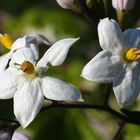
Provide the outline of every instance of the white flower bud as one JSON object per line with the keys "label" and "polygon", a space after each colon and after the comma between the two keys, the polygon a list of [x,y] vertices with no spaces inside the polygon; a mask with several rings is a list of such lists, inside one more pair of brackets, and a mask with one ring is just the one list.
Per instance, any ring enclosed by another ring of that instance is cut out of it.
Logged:
{"label": "white flower bud", "polygon": [[134,6],[135,0],[112,0],[112,5],[115,9],[120,10],[129,10],[133,8]]}
{"label": "white flower bud", "polygon": [[31,140],[28,136],[21,132],[17,131],[15,131],[13,135],[12,140]]}
{"label": "white flower bud", "polygon": [[56,0],[57,2],[62,8],[67,9],[71,9],[72,8],[74,4],[74,0]]}

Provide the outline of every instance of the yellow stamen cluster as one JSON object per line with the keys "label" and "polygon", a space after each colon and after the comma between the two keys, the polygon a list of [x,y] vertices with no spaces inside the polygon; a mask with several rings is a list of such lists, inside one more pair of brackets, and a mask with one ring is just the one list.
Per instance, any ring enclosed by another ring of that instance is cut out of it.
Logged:
{"label": "yellow stamen cluster", "polygon": [[126,60],[133,61],[139,60],[140,58],[140,50],[137,48],[132,48],[128,50],[125,56]]}
{"label": "yellow stamen cluster", "polygon": [[34,70],[34,66],[31,62],[27,61],[24,61],[21,65],[20,69],[25,73],[28,74],[33,74]]}
{"label": "yellow stamen cluster", "polygon": [[3,34],[5,35],[0,34],[0,41],[4,46],[5,48],[10,49],[11,49],[11,47],[14,41],[13,40],[8,34]]}

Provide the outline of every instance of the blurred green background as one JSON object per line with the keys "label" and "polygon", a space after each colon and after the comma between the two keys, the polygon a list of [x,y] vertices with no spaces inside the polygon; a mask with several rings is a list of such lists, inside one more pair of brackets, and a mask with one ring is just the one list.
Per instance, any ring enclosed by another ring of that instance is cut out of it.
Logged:
{"label": "blurred green background", "polygon": [[[60,67],[54,67],[50,69],[47,74],[56,77],[73,84],[80,90],[86,103],[90,103],[97,104],[102,104],[104,99],[106,88],[106,84],[100,84],[88,81],[80,77],[81,71],[85,64],[101,50],[99,46],[98,37],[97,32],[81,17],[73,13],[69,10],[66,10],[59,7],[55,0],[11,0],[1,0],[0,9],[0,32],[9,34],[15,39],[22,36],[26,34],[39,33],[46,35],[53,43],[57,40],[68,37],[80,37],[80,39],[70,50],[67,58],[64,64]],[[115,132],[117,128],[118,120],[113,116],[105,112],[96,110],[68,109],[62,109],[51,109],[40,113],[28,128],[24,129],[19,129],[30,136],[34,140],[100,140],[109,140]],[[120,135],[119,140],[140,140],[140,126],[133,125],[127,124]],[[140,25],[139,12],[140,1],[137,0],[134,9],[129,12],[126,16],[126,19],[124,29],[128,28],[137,27]],[[9,106],[5,103],[0,106],[0,118],[8,118],[14,117],[13,112],[12,106],[13,105]],[[112,94],[110,98],[110,105],[118,111],[121,107],[117,104],[113,94]],[[111,1],[109,1],[109,18],[116,18],[116,14],[114,10],[111,5]],[[137,99],[137,102],[128,107],[129,109],[136,110],[140,110],[139,105],[140,103]],[[100,18],[104,18],[104,11],[105,10],[101,9],[99,12],[97,8],[96,11],[99,14]],[[7,50],[0,45],[0,55],[4,54]],[[100,5],[102,9],[103,8],[102,0],[100,0]]]}

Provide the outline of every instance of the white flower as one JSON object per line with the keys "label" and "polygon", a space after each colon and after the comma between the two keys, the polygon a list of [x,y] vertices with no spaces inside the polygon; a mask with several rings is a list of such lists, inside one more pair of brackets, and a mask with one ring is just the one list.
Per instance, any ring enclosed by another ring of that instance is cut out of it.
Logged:
{"label": "white flower", "polygon": [[57,66],[62,64],[64,61],[71,45],[79,39],[67,38],[69,39],[64,39],[59,41],[52,45],[52,46],[37,63],[37,60],[30,58],[26,59],[22,53],[22,52],[18,51],[15,53],[11,60],[9,68],[6,69],[0,76],[0,98],[3,99],[14,98],[14,113],[18,121],[21,123],[22,127],[27,127],[29,123],[33,120],[40,110],[41,109],[44,98],[44,96],[48,99],[60,101],[82,101],[82,99],[80,93],[75,87],[68,83],[62,81],[53,77],[45,76],[45,73],[49,66],[48,67],[49,62],[52,66]]}
{"label": "white flower", "polygon": [[127,105],[133,102],[139,94],[140,90],[140,50],[139,52],[140,44],[140,29],[130,29],[126,30],[123,34],[117,22],[113,20],[109,20],[107,17],[99,22],[98,28],[99,42],[103,50],[96,55],[84,68],[81,75],[86,79],[102,83],[108,83],[112,82],[113,83],[113,87],[114,93],[118,102],[119,103],[123,105]]}
{"label": "white flower", "polygon": [[2,35],[1,33],[0,36],[0,41],[6,48],[10,50],[8,53],[0,57],[0,73],[4,71],[9,65],[9,63],[10,59],[14,56],[12,55],[18,51],[23,52],[21,53],[25,56],[23,57],[34,57],[31,59],[37,59],[39,54],[38,55],[38,51],[39,43],[42,42],[48,45],[50,45],[50,43],[45,36],[38,34],[28,35],[21,38],[19,38],[15,41],[13,41],[11,37],[7,34]]}

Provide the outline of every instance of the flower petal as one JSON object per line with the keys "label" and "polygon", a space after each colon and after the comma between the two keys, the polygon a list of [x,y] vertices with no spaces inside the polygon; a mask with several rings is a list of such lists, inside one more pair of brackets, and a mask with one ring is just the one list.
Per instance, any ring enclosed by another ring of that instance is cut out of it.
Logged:
{"label": "flower petal", "polygon": [[1,56],[0,59],[0,73],[4,71],[5,71],[5,70],[7,67],[10,60],[12,56],[12,52],[8,52],[10,53],[7,53]]}
{"label": "flower petal", "polygon": [[140,85],[139,87],[140,81],[139,77],[140,73],[139,70],[135,68],[134,69],[128,68],[117,78],[117,80],[113,83],[113,87],[114,93],[118,103],[125,106],[126,105],[128,105],[132,103],[136,98],[139,94],[140,90]]}
{"label": "flower petal", "polygon": [[116,9],[121,11],[122,10],[128,10],[132,9],[135,3],[135,0],[112,0],[112,6]]}
{"label": "flower petal", "polygon": [[108,18],[104,18],[106,19],[103,19],[99,22],[98,27],[98,33],[100,45],[104,50],[107,50],[112,52],[115,53],[119,50],[121,50],[121,47],[123,43],[123,35],[121,30],[120,27],[116,21],[112,19],[110,21]]}
{"label": "flower petal", "polygon": [[29,36],[33,37],[37,39],[38,44],[43,43],[49,46],[52,44],[47,38],[47,37],[41,34],[33,34]]}
{"label": "flower petal", "polygon": [[83,101],[80,93],[74,86],[68,83],[62,81],[58,79],[50,77],[46,77],[42,79],[42,87],[43,93],[45,97],[52,100],[63,101]]}
{"label": "flower petal", "polygon": [[115,55],[112,55],[110,52],[106,51],[102,51],[100,52],[87,64],[86,65],[83,70],[81,76],[88,80],[94,81],[98,82],[103,83],[113,82],[119,75],[121,72],[123,68],[123,66],[120,62],[120,60],[119,56]]}
{"label": "flower petal", "polygon": [[65,9],[70,9],[75,6],[75,4],[74,0],[56,0],[59,6],[60,6]]}
{"label": "flower petal", "polygon": [[31,138],[27,135],[25,133],[21,132],[18,130],[16,130],[13,135],[11,140],[31,140]]}
{"label": "flower petal", "polygon": [[10,65],[12,65],[16,63],[21,64],[25,61],[29,61],[34,64],[35,64],[38,58],[38,50],[34,48],[36,48],[36,46],[31,46],[30,48],[26,47],[19,49],[15,51],[10,62]]}
{"label": "flower petal", "polygon": [[17,77],[18,77],[17,70],[13,68],[8,68],[8,69],[4,71],[4,72],[0,74],[0,99],[8,99],[12,98],[16,90],[18,84]]}
{"label": "flower petal", "polygon": [[126,41],[128,47],[135,47],[140,49],[140,28],[136,28],[138,29],[129,29],[127,30],[123,33],[125,41]]}
{"label": "flower petal", "polygon": [[33,45],[31,44],[36,44],[37,46],[38,43],[36,37],[28,35],[21,38],[19,38],[13,43],[12,47],[13,52],[14,51],[18,49],[24,48],[25,47],[29,47]]}
{"label": "flower petal", "polygon": [[46,67],[46,66],[48,62],[52,64],[50,65],[56,66],[61,65],[64,61],[65,60],[70,47],[71,47],[72,44],[76,42],[79,38],[66,38],[68,39],[63,39],[58,41],[49,48],[48,50],[37,64],[38,67]]}
{"label": "flower petal", "polygon": [[40,86],[40,82],[39,79],[38,79],[31,81],[28,79],[22,80],[25,81],[21,83],[16,92],[14,98],[14,113],[17,119],[20,123],[23,128],[27,127],[33,120],[36,116],[40,110],[42,106],[43,100],[44,99],[43,96]]}
{"label": "flower petal", "polygon": [[12,51],[14,52],[14,56],[13,54],[12,59],[10,64],[17,63],[21,64],[24,60],[32,62],[37,61],[39,58],[39,50],[38,50],[39,48],[38,43],[36,38],[32,36],[25,36],[22,38],[20,38],[15,41],[12,46]]}

